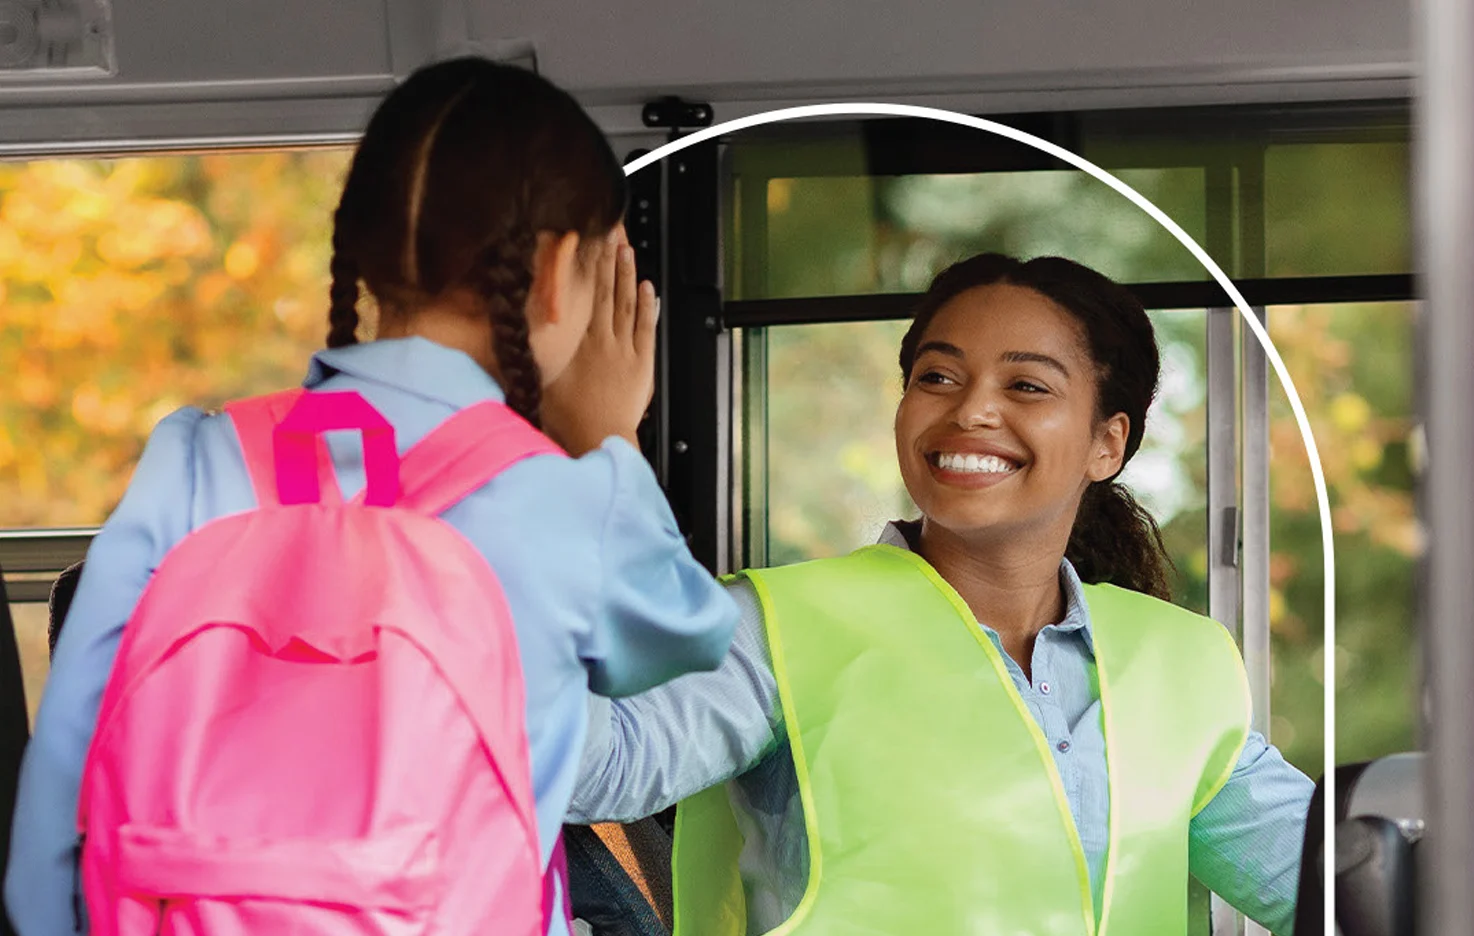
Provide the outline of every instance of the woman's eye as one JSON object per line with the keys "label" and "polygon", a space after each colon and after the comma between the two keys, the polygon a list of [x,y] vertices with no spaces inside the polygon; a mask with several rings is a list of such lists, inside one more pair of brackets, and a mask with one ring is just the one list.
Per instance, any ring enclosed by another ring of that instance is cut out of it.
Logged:
{"label": "woman's eye", "polygon": [[924,384],[939,385],[951,382],[951,378],[944,374],[933,371],[928,371],[918,377],[918,382]]}
{"label": "woman's eye", "polygon": [[1027,380],[1017,380],[1011,385],[1013,389],[1020,390],[1027,393],[1048,393],[1047,389],[1040,385]]}

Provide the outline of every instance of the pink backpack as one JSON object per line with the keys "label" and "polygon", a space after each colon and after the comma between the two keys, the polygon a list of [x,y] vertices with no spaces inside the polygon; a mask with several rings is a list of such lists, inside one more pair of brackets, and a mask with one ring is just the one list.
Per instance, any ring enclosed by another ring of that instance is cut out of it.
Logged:
{"label": "pink backpack", "polygon": [[[163,559],[124,631],[82,778],[80,879],[95,936],[147,934],[480,934],[539,936],[551,924],[555,875],[567,891],[560,839],[546,877],[541,873],[525,724],[524,684],[511,618],[496,578],[480,552],[438,515],[523,457],[562,450],[501,404],[485,403],[459,411],[400,459],[390,424],[357,393],[305,393],[301,390],[230,404],[259,508],[214,520],[188,535]],[[342,503],[322,431],[361,430],[367,490],[351,503]]]}

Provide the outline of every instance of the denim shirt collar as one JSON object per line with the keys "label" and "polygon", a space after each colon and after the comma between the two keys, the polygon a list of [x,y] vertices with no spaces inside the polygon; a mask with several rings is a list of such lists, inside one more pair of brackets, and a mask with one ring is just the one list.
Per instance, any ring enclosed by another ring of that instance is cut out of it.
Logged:
{"label": "denim shirt collar", "polygon": [[[1082,583],[1074,567],[1068,560],[1062,558],[1059,575],[1066,602],[1065,614],[1060,621],[1046,628],[1061,633],[1078,633],[1090,654],[1094,655],[1093,634]],[[891,521],[886,526],[878,539],[878,543],[914,552],[912,541],[919,536],[920,526],[919,521]]]}
{"label": "denim shirt collar", "polygon": [[381,384],[459,409],[487,400],[505,403],[505,394],[494,379],[467,354],[420,337],[380,340],[319,351],[313,357],[303,384],[310,390],[337,372]]}

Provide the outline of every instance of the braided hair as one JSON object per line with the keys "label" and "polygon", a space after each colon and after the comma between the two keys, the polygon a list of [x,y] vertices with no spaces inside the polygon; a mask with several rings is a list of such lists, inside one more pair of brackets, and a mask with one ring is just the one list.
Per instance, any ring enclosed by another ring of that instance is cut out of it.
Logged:
{"label": "braided hair", "polygon": [[356,151],[333,222],[328,347],[340,347],[357,342],[359,284],[362,280],[386,314],[457,293],[475,298],[492,328],[492,352],[510,408],[537,426],[542,378],[529,344],[525,312],[538,233],[578,233],[584,246],[604,237],[622,218],[627,197],[624,173],[602,133],[571,96],[529,71],[474,57],[437,63],[417,71],[387,97],[373,116]]}

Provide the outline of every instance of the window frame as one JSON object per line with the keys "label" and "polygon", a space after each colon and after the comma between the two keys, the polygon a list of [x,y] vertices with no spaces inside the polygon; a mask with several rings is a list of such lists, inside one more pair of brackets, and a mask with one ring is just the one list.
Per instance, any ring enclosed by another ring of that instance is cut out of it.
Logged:
{"label": "window frame", "polygon": [[[73,139],[70,133],[59,133],[45,143],[29,142],[0,143],[0,161],[111,159],[249,153],[253,152],[328,149],[355,145],[361,131],[349,129],[345,129],[232,135],[173,136],[154,138],[125,134],[104,144],[93,137]],[[0,574],[12,604],[47,602],[56,579],[69,567],[83,560],[100,526],[0,528]],[[306,124],[321,127],[323,112],[309,109],[305,117]],[[144,115],[162,117],[164,112],[149,104]],[[0,128],[11,117],[0,107]],[[49,123],[36,125],[41,129],[58,129]],[[375,99],[364,98],[370,109]]]}
{"label": "window frame", "polygon": [[[1205,170],[1207,230],[1203,246],[1214,256],[1237,259],[1235,282],[1261,324],[1267,326],[1267,306],[1345,302],[1416,301],[1418,288],[1412,273],[1292,277],[1266,277],[1265,154],[1269,144],[1341,141],[1349,134],[1358,142],[1400,141],[1412,135],[1407,101],[1350,104],[1030,115],[992,118],[1078,152],[1083,129],[1104,122],[1128,139],[1170,126],[1184,144],[1164,152],[1161,167],[1200,166]],[[1217,281],[1124,283],[1151,310],[1207,309],[1207,457],[1209,614],[1232,633],[1243,655],[1253,701],[1252,727],[1268,737],[1271,720],[1269,358]],[[770,327],[908,318],[918,294],[869,294],[835,297],[728,299],[721,304],[720,330],[736,335],[723,382],[728,391],[728,422],[722,433],[742,460],[731,465],[729,476],[741,482],[721,492],[728,523],[719,531],[738,567],[766,563],[766,330]],[[1004,172],[1062,168],[1054,159],[993,136],[930,120],[861,120],[868,174],[891,175]],[[856,174],[850,167],[831,171],[818,154],[825,129],[779,125],[767,136],[800,143],[792,162],[777,154],[765,175],[748,173],[735,185],[730,150],[725,160],[720,215],[707,221],[724,232],[734,212],[766,244],[765,179]],[[1213,932],[1268,936],[1266,931],[1214,896]],[[744,280],[762,264],[766,252],[741,243],[733,263]],[[714,555],[699,557],[726,573],[733,568]],[[1247,142],[1224,150],[1224,137]]]}

